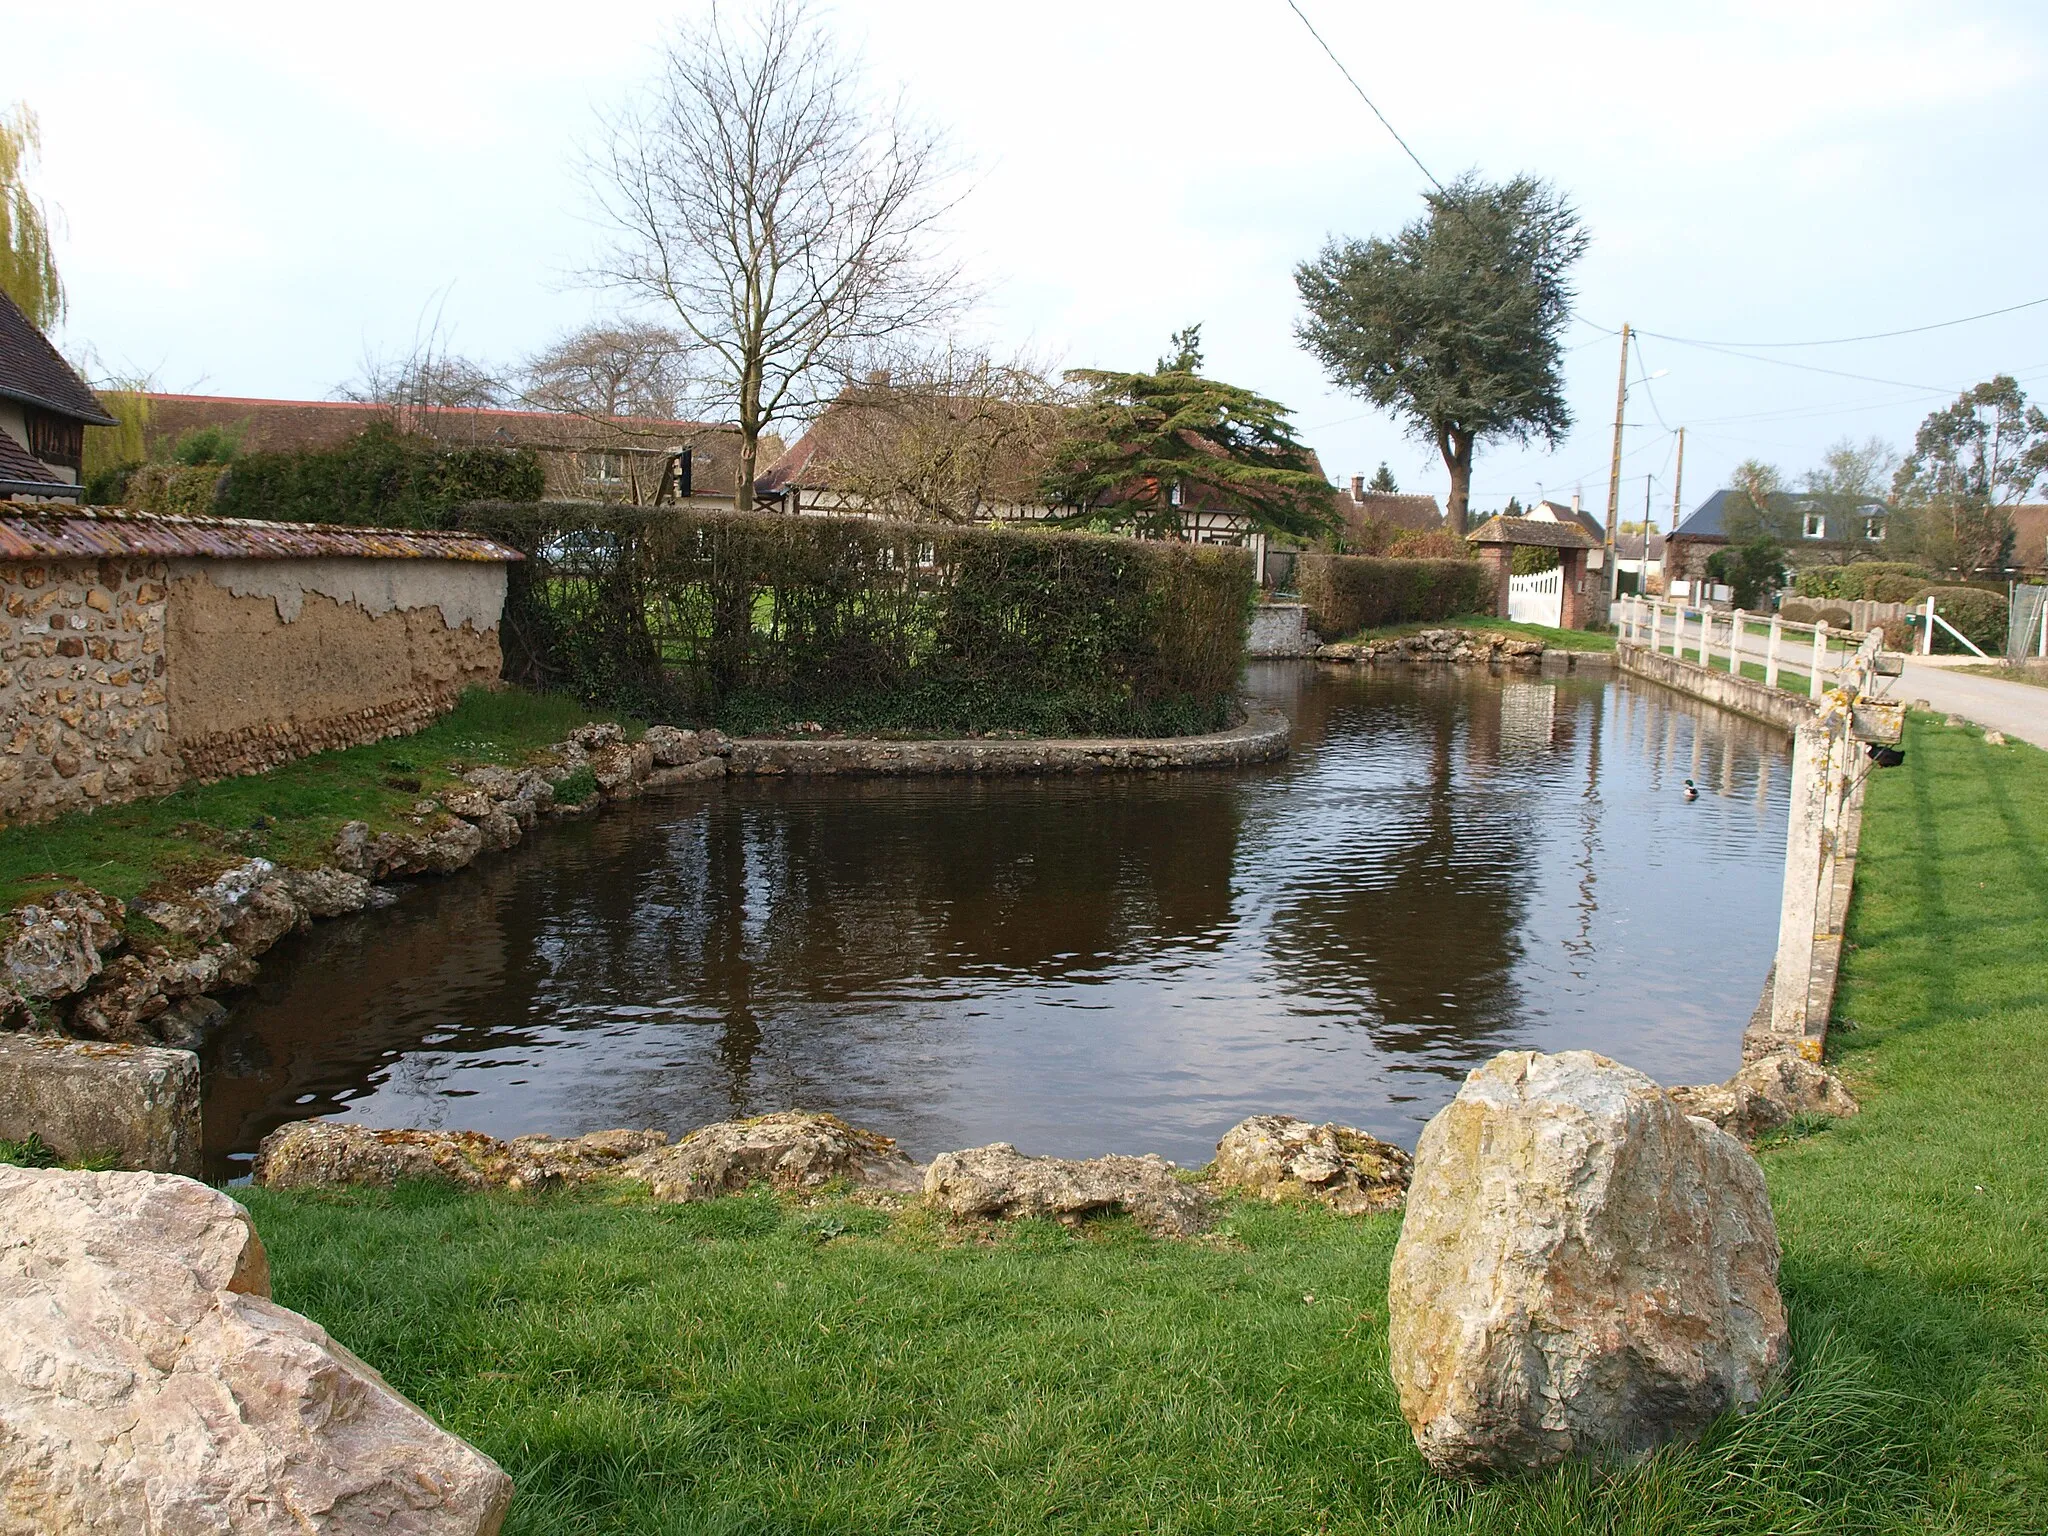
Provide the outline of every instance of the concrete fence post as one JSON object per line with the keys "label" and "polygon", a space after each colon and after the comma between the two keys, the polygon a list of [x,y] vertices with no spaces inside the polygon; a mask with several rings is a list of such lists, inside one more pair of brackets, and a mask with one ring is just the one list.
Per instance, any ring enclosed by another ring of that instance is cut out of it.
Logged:
{"label": "concrete fence post", "polygon": [[1783,630],[1783,621],[1781,615],[1773,614],[1771,621],[1767,648],[1765,684],[1767,688],[1774,689],[1778,686],[1779,659]]}
{"label": "concrete fence post", "polygon": [[1826,667],[1828,636],[1828,626],[1825,620],[1819,620],[1815,626],[1809,695],[1814,699],[1819,699],[1824,691],[1824,675]]}
{"label": "concrete fence post", "polygon": [[1822,871],[1821,867],[1832,750],[1831,734],[1820,720],[1801,723],[1795,732],[1781,916],[1771,1008],[1771,1032],[1780,1042],[1800,1039],[1806,1033],[1808,997]]}
{"label": "concrete fence post", "polygon": [[1729,652],[1729,674],[1734,677],[1741,677],[1741,659],[1742,643],[1746,636],[1746,616],[1744,611],[1737,607],[1732,613]]}
{"label": "concrete fence post", "polygon": [[1931,595],[1926,599],[1921,647],[1921,655],[1932,655],[1936,613],[1936,599]]}
{"label": "concrete fence post", "polygon": [[1701,633],[1699,642],[1698,659],[1702,667],[1709,666],[1712,624],[1712,609],[1703,605],[1701,612]]}

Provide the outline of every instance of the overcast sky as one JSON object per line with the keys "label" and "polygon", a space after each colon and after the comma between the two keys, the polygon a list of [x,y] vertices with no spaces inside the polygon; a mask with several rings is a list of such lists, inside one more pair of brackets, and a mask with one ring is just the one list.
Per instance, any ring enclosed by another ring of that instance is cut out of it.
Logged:
{"label": "overcast sky", "polygon": [[[321,399],[370,355],[403,353],[435,314],[460,352],[514,359],[608,307],[574,278],[596,238],[574,166],[604,107],[640,87],[659,41],[687,3],[168,5],[101,0],[85,25],[69,7],[8,6],[0,101],[28,101],[44,126],[39,188],[60,218],[59,256],[74,308],[62,344],[184,391]],[[1472,0],[1456,7],[1299,0],[1309,17],[1433,173],[1545,176],[1573,198],[1592,233],[1567,364],[1575,431],[1557,451],[1482,446],[1474,478],[1477,507],[1545,492],[1605,509],[1618,345],[1594,326],[1737,344],[1797,342],[1903,329],[2048,297],[2038,145],[2048,141],[2048,8],[2033,0],[1806,0],[1678,5]],[[840,0],[827,15],[882,85],[900,85],[976,168],[952,238],[987,288],[980,333],[1070,365],[1148,368],[1180,325],[1203,323],[1209,372],[1285,402],[1334,479],[1389,461],[1403,488],[1444,492],[1442,465],[1393,420],[1330,388],[1294,342],[1294,267],[1332,235],[1390,233],[1419,212],[1423,179],[1281,0]],[[2048,392],[2048,304],[2003,317],[1883,341],[1735,356],[1644,336],[1646,367],[1669,372],[1631,395],[1622,507],[1671,515],[1673,426],[1688,426],[1684,501],[1692,506],[1746,456],[1801,472],[1837,437],[1878,435],[1903,448],[1926,410],[2001,369]]]}

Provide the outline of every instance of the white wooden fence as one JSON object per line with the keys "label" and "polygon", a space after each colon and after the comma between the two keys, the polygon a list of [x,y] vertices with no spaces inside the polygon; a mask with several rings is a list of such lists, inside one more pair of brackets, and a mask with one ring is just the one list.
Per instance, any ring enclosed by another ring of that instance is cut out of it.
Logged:
{"label": "white wooden fence", "polygon": [[1561,626],[1563,598],[1563,568],[1561,564],[1545,572],[1510,576],[1510,620],[1555,628]]}
{"label": "white wooden fence", "polygon": [[1644,598],[1627,598],[1621,606],[1619,623],[1622,640],[1683,659],[1695,659],[1704,667],[1717,658],[1725,660],[1729,671],[1739,676],[1743,662],[1762,665],[1766,687],[1777,688],[1781,666],[1809,673],[1809,696],[1818,700],[1825,690],[1825,674],[1830,670],[1830,633],[1852,643],[1859,637],[1832,632],[1826,622],[1804,624],[1788,621],[1775,614],[1769,617],[1767,635],[1750,635],[1749,625],[1763,622],[1737,609],[1727,614]]}

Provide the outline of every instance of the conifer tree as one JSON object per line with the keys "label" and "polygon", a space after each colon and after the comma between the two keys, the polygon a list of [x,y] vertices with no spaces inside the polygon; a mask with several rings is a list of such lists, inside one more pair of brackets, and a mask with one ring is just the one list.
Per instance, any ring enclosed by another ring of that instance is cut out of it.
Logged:
{"label": "conifer tree", "polygon": [[1068,521],[1088,521],[1107,515],[1131,523],[1146,536],[1185,537],[1184,505],[1216,506],[1245,515],[1259,531],[1309,537],[1334,526],[1334,492],[1307,448],[1293,437],[1283,406],[1250,390],[1202,377],[1198,325],[1173,336],[1174,353],[1152,374],[1073,369],[1065,376],[1088,391],[1045,475],[1042,491],[1053,504],[1075,508]]}
{"label": "conifer tree", "polygon": [[1387,463],[1383,460],[1367,485],[1368,490],[1379,493],[1398,493],[1399,487]]}

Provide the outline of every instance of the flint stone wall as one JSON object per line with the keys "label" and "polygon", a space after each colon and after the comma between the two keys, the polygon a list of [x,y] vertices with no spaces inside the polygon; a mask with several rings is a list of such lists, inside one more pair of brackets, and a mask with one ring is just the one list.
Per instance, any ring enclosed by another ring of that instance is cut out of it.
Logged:
{"label": "flint stone wall", "polygon": [[165,675],[166,569],[161,560],[0,562],[0,745],[0,822],[39,820],[69,810],[164,792],[179,782],[180,770],[169,732]]}

